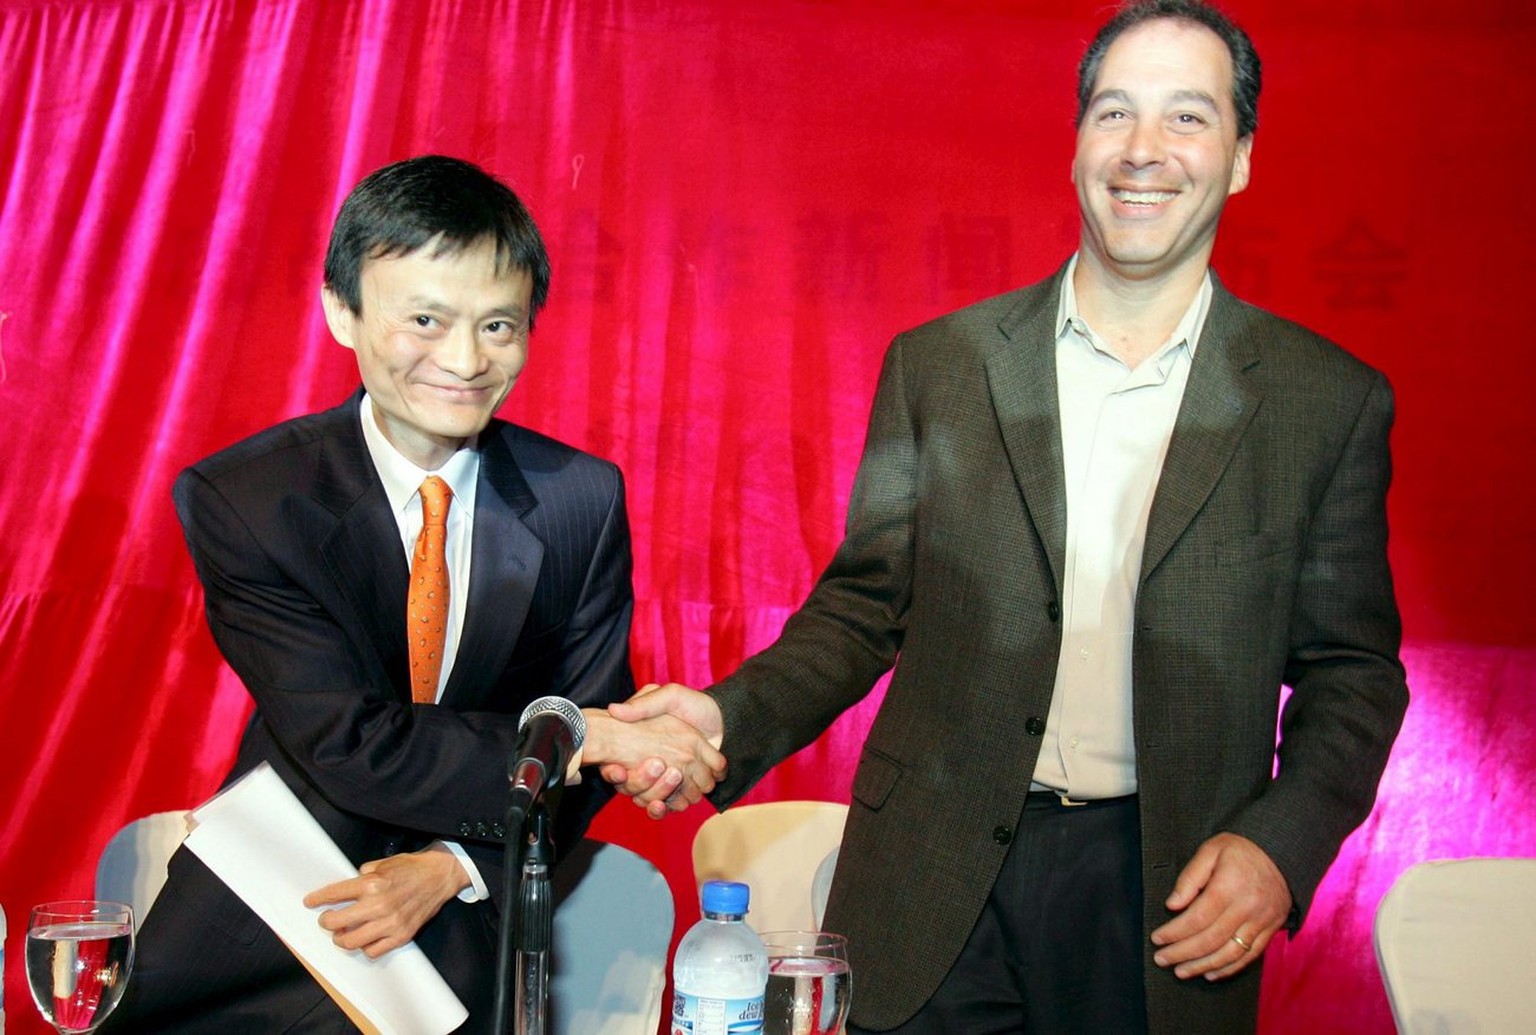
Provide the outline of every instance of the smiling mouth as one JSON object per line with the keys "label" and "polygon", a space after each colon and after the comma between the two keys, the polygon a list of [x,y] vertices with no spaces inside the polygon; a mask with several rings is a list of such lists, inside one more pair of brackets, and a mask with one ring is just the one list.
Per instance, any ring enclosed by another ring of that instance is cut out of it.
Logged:
{"label": "smiling mouth", "polygon": [[1117,189],[1111,188],[1110,193],[1116,200],[1128,205],[1137,206],[1152,206],[1162,204],[1173,200],[1178,194],[1174,191],[1158,191]]}
{"label": "smiling mouth", "polygon": [[426,387],[443,391],[454,392],[476,392],[488,390],[494,386],[490,383],[484,383],[477,381],[462,381],[450,383],[424,381],[419,383]]}
{"label": "smiling mouth", "polygon": [[485,395],[491,391],[491,386],[481,385],[459,385],[455,386],[441,385],[430,385],[426,386],[438,397],[457,403],[469,402],[478,403]]}

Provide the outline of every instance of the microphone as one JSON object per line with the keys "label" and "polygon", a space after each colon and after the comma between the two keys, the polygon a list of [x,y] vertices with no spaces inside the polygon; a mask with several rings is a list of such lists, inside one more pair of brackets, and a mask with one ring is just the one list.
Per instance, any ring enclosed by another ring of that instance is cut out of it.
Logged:
{"label": "microphone", "polygon": [[566,770],[584,742],[586,725],[580,710],[573,702],[556,695],[535,700],[526,707],[519,721],[520,736],[517,749],[509,763],[508,773],[513,803],[522,805],[524,812],[547,791],[562,786]]}

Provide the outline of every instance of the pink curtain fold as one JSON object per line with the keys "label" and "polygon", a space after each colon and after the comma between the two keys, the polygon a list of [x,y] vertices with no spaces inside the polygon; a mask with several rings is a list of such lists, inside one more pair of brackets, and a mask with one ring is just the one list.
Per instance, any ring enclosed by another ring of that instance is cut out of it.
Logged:
{"label": "pink curtain fold", "polygon": [[[461,155],[500,173],[523,195],[545,232],[554,264],[552,297],[505,415],[617,461],[627,473],[636,553],[636,676],[707,684],[772,639],[836,548],[882,352],[893,333],[952,308],[1048,275],[1073,249],[1078,228],[1070,183],[1075,62],[1103,12],[1099,0],[833,0],[533,2],[508,0],[0,0],[0,791],[0,897],[13,933],[5,986],[13,1031],[37,1033],[15,941],[34,902],[90,893],[97,852],[125,820],[206,798],[229,764],[249,703],[213,647],[168,494],[183,466],[275,421],[340,401],[357,381],[350,354],[330,341],[317,306],[321,258],[333,211],[355,180],[382,163],[429,150]],[[1536,622],[1525,594],[1536,579],[1530,459],[1536,426],[1525,385],[1529,249],[1521,178],[1536,148],[1515,114],[1536,40],[1536,12],[1502,1],[1229,2],[1264,54],[1266,84],[1250,189],[1231,203],[1215,266],[1236,293],[1326,333],[1389,374],[1399,394],[1392,535],[1414,702],[1371,820],[1348,842],[1300,936],[1272,950],[1262,1015],[1265,1032],[1390,1032],[1391,1022],[1369,943],[1373,909],[1398,872],[1425,857],[1536,854]],[[881,690],[765,780],[753,797],[847,799],[853,766]],[[704,809],[654,825],[621,800],[600,815],[594,834],[634,847],[663,866],[679,903],[679,931],[695,914],[688,845]]]}

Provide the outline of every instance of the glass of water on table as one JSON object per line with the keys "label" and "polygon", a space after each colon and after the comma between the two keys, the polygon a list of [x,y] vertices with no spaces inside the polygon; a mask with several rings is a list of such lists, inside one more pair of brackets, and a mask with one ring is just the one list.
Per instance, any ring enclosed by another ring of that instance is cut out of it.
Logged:
{"label": "glass of water on table", "polygon": [[26,940],[25,953],[27,977],[33,999],[46,1020],[60,1032],[69,1035],[94,1031],[115,1008],[125,989],[132,966],[134,947],[134,927],[131,906],[116,902],[83,900],[45,903],[32,909]]}
{"label": "glass of water on table", "polygon": [[851,997],[851,977],[845,936],[822,932],[783,931],[763,933],[762,937],[768,955],[769,973],[764,1003],[764,1035],[839,1035],[846,1020]]}

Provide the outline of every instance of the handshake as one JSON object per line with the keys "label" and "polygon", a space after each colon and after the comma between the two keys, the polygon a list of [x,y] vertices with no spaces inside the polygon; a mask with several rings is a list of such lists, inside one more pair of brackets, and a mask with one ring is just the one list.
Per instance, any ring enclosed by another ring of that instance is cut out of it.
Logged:
{"label": "handshake", "polygon": [[646,810],[651,819],[663,819],[669,811],[682,811],[709,793],[726,774],[726,758],[720,751],[723,736],[723,717],[713,697],[676,683],[663,685],[648,684],[627,701],[610,705],[605,709],[583,708],[588,731],[581,750],[580,766],[598,765],[601,777]]}
{"label": "handshake", "polygon": [[[587,733],[579,757],[567,773],[567,782],[576,781],[579,766],[598,765],[602,776],[658,820],[698,802],[725,774],[727,762],[719,750],[723,734],[722,716],[713,697],[677,684],[648,685],[627,701],[604,708],[582,708]],[[327,906],[318,921],[339,947],[375,958],[410,941],[441,906],[473,883],[460,854],[438,842],[421,851],[400,854],[362,864],[359,876],[318,888],[303,899],[307,908]]]}

